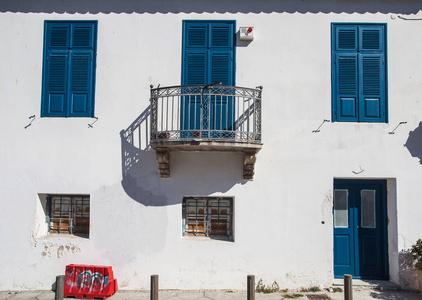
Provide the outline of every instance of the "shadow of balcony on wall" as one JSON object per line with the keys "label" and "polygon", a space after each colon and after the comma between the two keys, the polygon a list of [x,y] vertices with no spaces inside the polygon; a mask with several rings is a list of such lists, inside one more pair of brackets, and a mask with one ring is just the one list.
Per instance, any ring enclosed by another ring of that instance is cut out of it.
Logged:
{"label": "shadow of balcony on wall", "polygon": [[408,150],[410,153],[412,157],[416,157],[420,159],[419,160],[420,164],[422,164],[422,122],[420,122],[418,127],[417,127],[412,131],[409,132],[409,136],[405,144],[404,145]]}
{"label": "shadow of balcony on wall", "polygon": [[173,173],[171,178],[161,179],[156,158],[156,151],[150,147],[150,117],[151,111],[149,105],[132,123],[128,128],[120,132],[121,142],[122,186],[126,194],[132,199],[146,206],[164,206],[181,204],[184,195],[210,195],[229,191],[235,184],[247,184],[248,180],[242,180],[242,157],[241,153],[193,152],[182,152],[172,153],[175,157],[172,167]]}
{"label": "shadow of balcony on wall", "polygon": [[149,145],[149,131],[148,127],[150,114],[150,107],[148,106],[132,123],[127,129],[120,132],[121,140],[122,175],[122,186],[127,194],[133,199],[148,206],[158,206],[165,205],[166,201],[165,197],[154,194],[146,188],[139,185],[138,180],[144,174],[156,169],[154,158],[155,156]]}

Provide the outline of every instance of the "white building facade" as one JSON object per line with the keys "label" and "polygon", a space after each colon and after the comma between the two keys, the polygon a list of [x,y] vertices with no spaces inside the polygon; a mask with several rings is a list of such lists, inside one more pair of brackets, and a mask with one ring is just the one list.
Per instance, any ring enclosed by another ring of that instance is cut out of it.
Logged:
{"label": "white building facade", "polygon": [[151,274],[160,274],[160,289],[246,289],[246,276],[251,273],[268,285],[275,281],[283,288],[330,286],[335,278],[352,273],[354,278],[388,280],[408,289],[418,288],[414,272],[408,265],[406,250],[422,235],[422,201],[422,112],[420,108],[422,76],[422,8],[418,1],[213,1],[38,1],[0,2],[1,61],[0,74],[0,165],[2,170],[0,211],[0,290],[50,289],[57,275],[64,273],[67,264],[111,265],[121,289],[148,289]]}

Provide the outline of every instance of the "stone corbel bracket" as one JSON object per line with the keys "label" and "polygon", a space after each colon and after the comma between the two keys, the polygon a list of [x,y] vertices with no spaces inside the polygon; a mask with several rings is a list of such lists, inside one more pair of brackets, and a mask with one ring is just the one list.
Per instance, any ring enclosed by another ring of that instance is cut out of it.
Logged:
{"label": "stone corbel bracket", "polygon": [[[243,179],[248,180],[253,180],[254,173],[254,169],[256,160],[257,153],[260,149],[248,149],[243,151]],[[159,168],[159,173],[161,178],[170,178],[170,151],[164,148],[156,148],[156,158]]]}
{"label": "stone corbel bracket", "polygon": [[255,166],[257,150],[255,149],[249,149],[244,151],[243,160],[243,179],[248,180],[253,180],[254,172],[254,166]]}
{"label": "stone corbel bracket", "polygon": [[169,178],[170,176],[170,152],[166,149],[156,149],[156,159],[158,163],[159,167],[159,171],[161,179],[162,178]]}

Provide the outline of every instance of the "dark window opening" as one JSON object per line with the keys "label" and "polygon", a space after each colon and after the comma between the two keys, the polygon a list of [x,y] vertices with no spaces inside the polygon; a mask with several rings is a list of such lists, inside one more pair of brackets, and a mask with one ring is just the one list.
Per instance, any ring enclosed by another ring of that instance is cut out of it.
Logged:
{"label": "dark window opening", "polygon": [[89,235],[90,219],[90,195],[49,195],[47,199],[49,210],[49,233],[70,234],[85,236]]}
{"label": "dark window opening", "polygon": [[184,225],[183,232],[185,236],[203,236],[218,239],[226,239],[233,240],[232,228],[233,224],[232,218],[233,216],[233,198],[207,197],[184,197],[183,202],[183,217]]}

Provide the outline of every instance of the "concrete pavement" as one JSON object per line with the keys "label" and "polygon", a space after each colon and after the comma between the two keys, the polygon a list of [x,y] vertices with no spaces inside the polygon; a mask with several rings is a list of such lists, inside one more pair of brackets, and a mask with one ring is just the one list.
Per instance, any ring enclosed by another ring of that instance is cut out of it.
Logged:
{"label": "concrete pavement", "polygon": [[[247,300],[247,295],[246,291],[216,290],[189,291],[183,290],[163,290],[159,292],[159,300]],[[383,299],[388,300],[422,300],[422,294],[417,292],[399,290],[395,289],[363,286],[363,287],[358,286],[353,288],[353,300]],[[343,292],[330,292],[328,289],[317,293],[295,291],[279,292],[268,294],[264,294],[256,293],[255,299],[260,300],[278,300],[287,299],[310,300],[325,300],[329,299],[336,300],[344,300]],[[0,292],[0,300],[6,299],[15,300],[51,300],[55,299],[55,294],[51,291],[33,291],[21,292]],[[150,300],[150,295],[149,291],[131,291],[121,290],[108,299],[113,300]]]}

